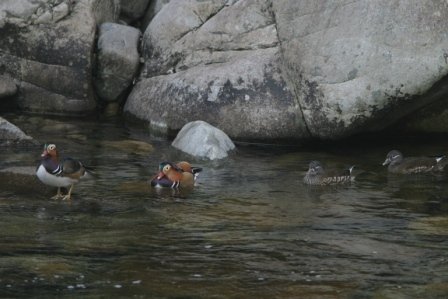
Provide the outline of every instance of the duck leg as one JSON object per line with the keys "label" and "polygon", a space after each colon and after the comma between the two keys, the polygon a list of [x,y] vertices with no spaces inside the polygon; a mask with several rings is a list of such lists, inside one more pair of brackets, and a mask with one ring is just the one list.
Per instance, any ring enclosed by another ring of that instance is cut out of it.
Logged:
{"label": "duck leg", "polygon": [[58,199],[59,199],[64,196],[62,195],[61,191],[61,188],[59,187],[58,186],[57,193],[55,196],[51,197],[51,199],[55,200]]}
{"label": "duck leg", "polygon": [[75,185],[71,185],[69,190],[67,194],[68,195],[63,196],[62,200],[71,200],[71,196],[72,190],[74,186]]}

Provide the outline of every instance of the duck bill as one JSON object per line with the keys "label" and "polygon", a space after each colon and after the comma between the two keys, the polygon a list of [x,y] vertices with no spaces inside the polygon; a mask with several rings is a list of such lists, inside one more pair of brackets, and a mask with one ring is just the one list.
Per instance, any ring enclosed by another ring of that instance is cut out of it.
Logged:
{"label": "duck bill", "polygon": [[49,156],[49,154],[47,150],[44,150],[41,155],[42,158],[44,158],[48,156]]}
{"label": "duck bill", "polygon": [[158,181],[159,180],[166,176],[161,170],[155,177]]}
{"label": "duck bill", "polygon": [[390,162],[390,161],[391,160],[387,159],[381,164],[384,166],[388,165]]}

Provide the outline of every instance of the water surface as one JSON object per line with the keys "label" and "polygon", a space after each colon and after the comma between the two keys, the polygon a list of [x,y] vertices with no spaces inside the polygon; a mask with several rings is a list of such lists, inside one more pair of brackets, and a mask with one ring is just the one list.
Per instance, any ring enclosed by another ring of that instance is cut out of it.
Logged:
{"label": "water surface", "polygon": [[[148,179],[156,172],[158,163],[164,160],[178,161],[192,158],[170,147],[170,141],[162,137],[154,137],[142,126],[129,125],[118,119],[93,120],[51,119],[29,116],[10,115],[9,119],[42,143],[56,143],[63,155],[78,158],[95,167],[95,175],[75,187],[72,202],[50,200],[52,194],[23,192],[9,188],[0,191],[0,296],[5,297],[75,297],[207,298],[446,298],[448,294],[448,192],[446,176],[392,177],[381,165],[389,149],[396,148],[409,155],[448,153],[448,142],[439,138],[429,140],[413,139],[360,143],[353,142],[310,147],[284,146],[269,146],[238,144],[238,150],[227,159],[216,162],[193,160],[194,164],[205,168],[193,192],[156,191],[148,188]],[[303,185],[302,179],[310,160],[319,160],[329,165],[343,167],[355,164],[361,173],[354,184],[336,187],[310,187]],[[3,150],[0,154],[0,168],[15,166],[36,166],[42,149],[40,147]]]}

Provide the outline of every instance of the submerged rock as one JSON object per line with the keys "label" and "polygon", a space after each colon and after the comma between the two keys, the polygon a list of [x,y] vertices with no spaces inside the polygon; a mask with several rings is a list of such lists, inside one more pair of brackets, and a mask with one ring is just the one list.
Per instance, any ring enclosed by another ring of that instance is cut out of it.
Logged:
{"label": "submerged rock", "polygon": [[236,147],[231,140],[222,130],[218,129],[203,121],[194,121],[185,125],[178,134],[172,144],[172,146],[193,156],[201,158],[207,158],[211,160],[220,159],[224,158],[228,156],[228,151],[232,150]]}
{"label": "submerged rock", "polygon": [[21,193],[37,193],[48,194],[54,192],[54,188],[45,185],[37,178],[36,173],[36,167],[9,167],[11,168],[1,169],[0,172],[0,188],[4,190],[8,190],[15,191]]}
{"label": "submerged rock", "polygon": [[153,151],[154,147],[150,144],[142,141],[134,140],[119,140],[117,141],[105,141],[101,142],[102,146],[113,148],[120,151],[136,154],[146,155]]}

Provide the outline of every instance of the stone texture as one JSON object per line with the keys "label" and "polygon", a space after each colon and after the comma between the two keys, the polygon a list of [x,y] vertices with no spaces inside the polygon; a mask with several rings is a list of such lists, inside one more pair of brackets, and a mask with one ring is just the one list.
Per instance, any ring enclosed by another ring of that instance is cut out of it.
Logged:
{"label": "stone texture", "polygon": [[181,129],[172,144],[172,146],[195,157],[202,158],[206,158],[211,160],[220,159],[227,157],[229,151],[234,149],[235,147],[232,141],[222,130],[218,129],[203,121],[195,121],[187,124]]}
{"label": "stone texture", "polygon": [[406,132],[433,133],[448,133],[448,104],[447,99],[445,96],[441,101],[437,101],[405,117],[401,120],[394,127],[395,130],[400,130]]}
{"label": "stone texture", "polygon": [[37,142],[31,137],[27,135],[21,130],[17,127],[0,116],[0,146],[19,145],[28,145],[37,144]]}
{"label": "stone texture", "polygon": [[47,186],[40,182],[36,175],[36,167],[8,167],[10,168],[0,169],[0,188],[4,190],[10,190],[19,193],[25,193],[50,194],[54,192],[54,188]]}
{"label": "stone texture", "polygon": [[141,79],[133,89],[125,106],[125,111],[142,119],[149,121],[151,125],[178,130],[185,124],[194,120],[203,120],[223,130],[233,138],[252,139],[279,139],[294,136],[306,136],[307,132],[292,92],[288,86],[281,68],[281,54],[279,50],[275,24],[267,2],[254,0],[240,1],[232,5],[227,5],[227,1],[173,1],[168,2],[154,18],[144,34],[143,40],[144,48],[143,54],[146,58],[145,68]]}
{"label": "stone texture", "polygon": [[17,87],[15,83],[12,78],[8,75],[0,75],[0,98],[9,97],[15,95],[17,91]]}
{"label": "stone texture", "polygon": [[0,69],[18,81],[18,105],[23,110],[42,113],[63,114],[82,114],[94,110],[96,106],[92,83],[92,71],[96,26],[106,20],[113,21],[117,19],[119,10],[119,0],[82,0],[78,1],[60,0],[51,1],[37,0],[7,0],[0,3],[0,34],[4,42],[0,43]]}
{"label": "stone texture", "polygon": [[409,113],[441,97],[436,90],[431,90],[432,86],[444,78],[448,72],[448,30],[448,3],[440,1],[397,0],[391,1],[301,1],[287,0],[272,2],[282,49],[284,64],[290,79],[294,83],[299,103],[309,130],[313,136],[328,139],[344,137],[357,132],[384,128]]}
{"label": "stone texture", "polygon": [[271,139],[286,138],[305,139],[311,137],[326,139],[338,139],[362,132],[382,129],[429,104],[440,100],[448,95],[448,3],[444,1],[395,0],[391,1],[297,1],[293,0],[277,1],[219,1],[172,0],[163,5],[151,20],[143,35],[143,53],[145,64],[141,79],[132,92],[125,107],[126,111],[157,126],[178,130],[187,122],[201,119],[223,129],[233,138],[252,138]]}
{"label": "stone texture", "polygon": [[138,51],[138,45],[141,34],[139,30],[132,27],[111,23],[104,23],[100,26],[98,44],[98,60],[95,84],[96,90],[101,99],[108,101],[114,101],[119,99],[121,94],[130,86],[137,73],[140,59]]}
{"label": "stone texture", "polygon": [[132,23],[138,20],[143,17],[145,13],[149,3],[153,1],[147,0],[124,0],[122,1],[121,2],[121,18],[130,23]]}
{"label": "stone texture", "polygon": [[142,31],[145,31],[147,27],[156,14],[162,9],[164,5],[170,2],[170,0],[151,0],[148,7],[147,6],[146,12],[142,21],[141,28]]}

